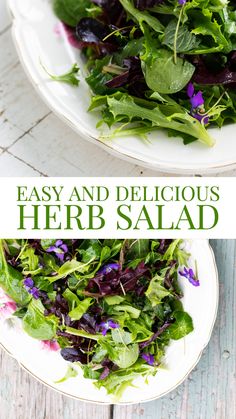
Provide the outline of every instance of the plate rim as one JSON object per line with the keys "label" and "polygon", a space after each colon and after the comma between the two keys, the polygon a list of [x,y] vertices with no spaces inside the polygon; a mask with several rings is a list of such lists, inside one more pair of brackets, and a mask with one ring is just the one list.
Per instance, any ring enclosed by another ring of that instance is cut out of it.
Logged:
{"label": "plate rim", "polygon": [[[214,271],[214,276],[216,287],[216,302],[214,315],[207,339],[199,353],[195,362],[189,369],[182,379],[171,388],[155,397],[156,396],[144,400],[140,400],[138,403],[146,403],[154,401],[159,399],[165,396],[173,391],[186,380],[189,375],[195,368],[199,362],[205,349],[208,345],[210,341],[216,321],[218,312],[219,302],[219,275],[216,261],[215,254],[211,245],[208,239],[204,239],[207,245],[211,254]],[[105,402],[86,399],[76,396],[70,394],[51,385],[43,380],[33,373],[21,362],[0,342],[0,348],[4,350],[10,357],[17,361],[18,365],[32,377],[45,386],[50,389],[55,391],[60,394],[68,397],[75,400],[97,405],[109,406],[114,405],[124,406],[127,405],[133,405],[137,404],[137,401],[125,402]]]}
{"label": "plate rim", "polygon": [[185,168],[176,167],[172,164],[168,164],[160,162],[154,164],[150,161],[143,160],[135,156],[131,156],[124,151],[115,149],[98,138],[90,134],[85,130],[76,124],[66,116],[64,114],[55,104],[51,103],[48,97],[43,91],[41,86],[36,83],[32,76],[21,48],[17,34],[18,23],[21,19],[17,14],[15,10],[15,0],[6,0],[8,10],[12,20],[12,36],[16,50],[22,66],[30,82],[42,100],[55,115],[75,132],[81,136],[83,140],[85,140],[96,145],[115,157],[128,162],[151,170],[168,174],[189,175],[208,175],[219,173],[221,173],[232,170],[236,168],[236,161],[229,162],[224,164],[214,165],[206,167],[200,167],[195,169],[184,167]]}

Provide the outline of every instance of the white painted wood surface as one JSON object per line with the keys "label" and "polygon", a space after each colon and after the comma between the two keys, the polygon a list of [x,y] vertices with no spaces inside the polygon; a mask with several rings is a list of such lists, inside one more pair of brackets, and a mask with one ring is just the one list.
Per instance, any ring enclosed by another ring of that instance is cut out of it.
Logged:
{"label": "white painted wood surface", "polygon": [[[163,174],[126,162],[112,156],[98,147],[82,139],[55,116],[51,112],[35,92],[27,78],[19,62],[11,37],[11,22],[6,9],[6,0],[0,0],[0,176],[36,176],[40,175],[49,176],[155,176],[163,176]],[[229,175],[235,175],[236,171],[225,173]]]}

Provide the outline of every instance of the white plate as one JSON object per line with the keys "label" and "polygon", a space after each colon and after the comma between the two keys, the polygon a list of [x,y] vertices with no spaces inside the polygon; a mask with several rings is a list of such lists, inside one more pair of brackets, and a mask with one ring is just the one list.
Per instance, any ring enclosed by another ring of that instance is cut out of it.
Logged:
{"label": "white plate", "polygon": [[82,74],[82,83],[78,89],[62,84],[49,81],[40,64],[40,59],[47,68],[54,74],[59,74],[69,69],[73,63],[77,61],[83,67],[78,51],[69,45],[65,38],[61,39],[53,32],[57,21],[52,11],[51,0],[8,0],[11,12],[14,18],[13,31],[14,38],[20,58],[33,84],[51,109],[83,137],[101,146],[111,153],[123,159],[154,169],[172,173],[189,174],[206,173],[208,174],[231,169],[236,165],[236,155],[235,126],[230,124],[222,129],[211,129],[211,134],[216,140],[216,144],[213,148],[209,148],[198,142],[184,146],[182,140],[177,138],[168,138],[164,132],[151,133],[148,143],[137,137],[121,138],[103,142],[99,139],[99,133],[95,127],[100,115],[92,114],[87,112],[90,100],[90,92]]}
{"label": "white plate", "polygon": [[[166,369],[160,369],[156,376],[150,378],[148,385],[140,378],[135,383],[137,387],[126,390],[120,404],[138,403],[153,400],[164,395],[179,385],[188,375],[197,363],[210,338],[216,317],[218,304],[218,281],[217,270],[212,250],[207,240],[195,240],[187,243],[193,259],[197,261],[200,283],[200,287],[193,287],[185,278],[179,277],[184,294],[183,304],[186,311],[192,316],[194,324],[194,331],[183,339],[176,341],[172,341],[167,350],[165,358]],[[91,380],[84,379],[80,368],[78,377],[72,378],[61,384],[55,384],[56,381],[64,376],[68,365],[58,353],[42,350],[40,343],[26,335],[21,329],[21,322],[17,320],[11,328],[8,321],[0,322],[0,343],[8,353],[18,360],[21,366],[41,382],[65,395],[84,401],[106,404],[112,403],[112,398],[106,395],[105,389],[97,390]]]}

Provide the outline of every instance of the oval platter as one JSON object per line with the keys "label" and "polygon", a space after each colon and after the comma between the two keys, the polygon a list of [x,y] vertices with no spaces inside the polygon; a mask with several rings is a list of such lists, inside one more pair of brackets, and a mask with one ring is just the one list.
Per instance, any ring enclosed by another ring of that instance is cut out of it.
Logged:
{"label": "oval platter", "polygon": [[[147,384],[142,378],[135,381],[135,387],[129,387],[117,404],[130,404],[150,401],[158,398],[173,390],[184,381],[200,359],[203,350],[209,342],[217,314],[218,302],[218,274],[213,252],[207,240],[186,241],[187,250],[191,253],[191,264],[197,263],[200,286],[195,288],[187,280],[180,277],[180,282],[184,295],[183,301],[184,309],[193,317],[194,331],[179,341],[172,341],[167,350],[163,362],[165,367],[160,369],[155,377],[150,377]],[[83,378],[82,371],[79,367],[75,367],[78,371],[78,376],[61,383],[55,383],[65,376],[69,364],[61,357],[60,352],[51,352],[43,348],[41,343],[29,337],[21,328],[21,321],[14,317],[4,321],[0,319],[0,344],[10,355],[16,359],[23,368],[42,383],[63,394],[79,400],[101,404],[110,404],[115,402],[111,397],[107,395],[105,389],[98,390],[94,385],[92,380]]]}

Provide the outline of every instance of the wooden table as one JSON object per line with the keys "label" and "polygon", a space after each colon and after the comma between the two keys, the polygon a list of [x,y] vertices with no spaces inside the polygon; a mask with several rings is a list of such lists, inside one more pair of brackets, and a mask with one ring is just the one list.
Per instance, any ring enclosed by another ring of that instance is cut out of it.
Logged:
{"label": "wooden table", "polygon": [[53,391],[49,390],[19,368],[17,362],[4,353],[0,351],[0,419],[7,419],[143,419],[236,419],[236,388],[235,367],[236,356],[235,352],[236,334],[235,326],[236,310],[236,241],[228,240],[217,240],[212,242],[218,265],[220,280],[220,301],[218,317],[210,343],[204,352],[200,362],[185,382],[174,391],[165,397],[155,402],[124,407],[102,407],[78,402],[62,396]]}

